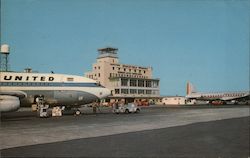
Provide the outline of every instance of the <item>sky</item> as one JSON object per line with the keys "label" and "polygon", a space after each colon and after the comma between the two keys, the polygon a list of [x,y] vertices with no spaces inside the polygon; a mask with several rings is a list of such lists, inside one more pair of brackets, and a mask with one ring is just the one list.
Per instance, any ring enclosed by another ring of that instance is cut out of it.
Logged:
{"label": "sky", "polygon": [[25,68],[30,67],[34,70],[41,72],[51,72],[68,74],[81,75],[90,70],[98,55],[97,49],[109,46],[119,49],[118,54],[120,63],[142,66],[153,66],[153,78],[160,78],[160,95],[185,95],[187,80],[196,86],[197,91],[206,92],[238,91],[249,90],[249,51],[250,23],[249,16],[250,0],[244,0],[1,0],[1,44],[9,44],[11,52],[9,58],[11,71],[21,71]]}

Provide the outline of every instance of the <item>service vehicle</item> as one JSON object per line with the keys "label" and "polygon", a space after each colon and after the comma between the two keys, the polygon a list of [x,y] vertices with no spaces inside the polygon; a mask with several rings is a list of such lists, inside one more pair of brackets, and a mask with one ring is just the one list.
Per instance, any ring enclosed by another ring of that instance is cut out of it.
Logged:
{"label": "service vehicle", "polygon": [[129,103],[127,104],[123,104],[125,105],[120,104],[119,106],[119,104],[115,104],[113,108],[113,112],[118,114],[121,113],[138,113],[142,110],[135,104],[133,103]]}

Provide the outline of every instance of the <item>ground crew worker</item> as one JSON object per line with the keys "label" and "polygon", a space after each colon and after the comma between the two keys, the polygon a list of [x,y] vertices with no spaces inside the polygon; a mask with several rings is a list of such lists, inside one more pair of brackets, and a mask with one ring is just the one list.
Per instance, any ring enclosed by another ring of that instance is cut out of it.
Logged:
{"label": "ground crew worker", "polygon": [[95,102],[92,107],[93,107],[93,113],[95,114],[96,113],[97,103],[98,102]]}

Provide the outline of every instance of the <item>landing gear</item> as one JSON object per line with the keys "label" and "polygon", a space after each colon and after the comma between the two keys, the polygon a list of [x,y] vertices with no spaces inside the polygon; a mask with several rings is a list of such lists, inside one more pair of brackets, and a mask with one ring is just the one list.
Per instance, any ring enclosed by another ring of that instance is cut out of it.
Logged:
{"label": "landing gear", "polygon": [[140,109],[136,109],[136,112],[134,113],[139,113],[140,111]]}
{"label": "landing gear", "polygon": [[[73,111],[73,115],[78,116],[82,114],[82,112],[77,108],[73,108],[70,106],[57,106],[53,107],[51,111],[49,113],[49,105],[45,104],[45,99],[43,95],[36,95],[34,99],[34,104],[32,104],[32,111],[37,111],[37,117],[38,117],[42,118],[51,116],[55,117],[59,117],[63,115],[64,113],[64,111],[70,111],[71,115]],[[71,109],[73,110],[72,112]]]}
{"label": "landing gear", "polygon": [[125,112],[126,114],[130,113],[128,109],[126,109]]}
{"label": "landing gear", "polygon": [[77,116],[81,115],[81,111],[78,109],[76,109],[75,114]]}

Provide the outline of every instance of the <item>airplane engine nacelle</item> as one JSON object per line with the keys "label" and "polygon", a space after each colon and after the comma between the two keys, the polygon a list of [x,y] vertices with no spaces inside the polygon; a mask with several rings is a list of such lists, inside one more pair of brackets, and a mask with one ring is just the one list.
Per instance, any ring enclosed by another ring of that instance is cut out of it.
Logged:
{"label": "airplane engine nacelle", "polygon": [[0,112],[9,112],[18,110],[20,107],[20,101],[18,97],[14,96],[1,95],[0,98]]}

